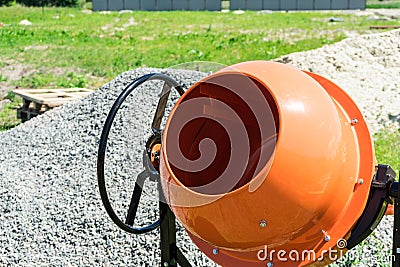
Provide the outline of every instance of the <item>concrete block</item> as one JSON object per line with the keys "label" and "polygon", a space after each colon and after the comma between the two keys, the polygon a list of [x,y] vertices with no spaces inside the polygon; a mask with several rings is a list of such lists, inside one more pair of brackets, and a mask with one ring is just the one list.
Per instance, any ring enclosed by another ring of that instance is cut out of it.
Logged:
{"label": "concrete block", "polygon": [[92,3],[92,7],[93,11],[101,11],[108,10],[108,0],[93,0]]}
{"label": "concrete block", "polygon": [[332,0],[331,8],[334,10],[338,10],[347,9],[349,8],[349,0]]}
{"label": "concrete block", "polygon": [[230,10],[240,10],[238,9],[242,10],[246,9],[246,0],[230,0]]}
{"label": "concrete block", "polygon": [[153,11],[156,10],[156,0],[140,0],[140,9],[143,10]]}
{"label": "concrete block", "polygon": [[157,0],[157,10],[172,10],[172,0]]}
{"label": "concrete block", "polygon": [[222,4],[221,0],[205,0],[205,9],[211,11],[220,11],[222,8]]}
{"label": "concrete block", "polygon": [[331,8],[331,0],[315,0],[314,6],[315,8],[315,10],[330,10]]}
{"label": "concrete block", "polygon": [[263,3],[263,9],[266,10],[279,10],[280,8],[280,0],[264,0]]}
{"label": "concrete block", "polygon": [[261,0],[247,0],[247,5],[246,9],[251,10],[262,10],[263,8],[263,1]]}
{"label": "concrete block", "polygon": [[281,3],[280,8],[283,10],[295,10],[297,9],[297,5],[296,0],[281,0]]}
{"label": "concrete block", "polygon": [[205,0],[189,0],[189,10],[205,10]]}
{"label": "concrete block", "polygon": [[350,0],[350,4],[349,8],[352,9],[362,9],[362,10],[366,8],[366,0]]}
{"label": "concrete block", "polygon": [[297,9],[300,10],[314,10],[314,1],[319,1],[317,0],[298,0],[297,5]]}
{"label": "concrete block", "polygon": [[130,10],[138,10],[140,9],[139,0],[125,0],[125,9]]}
{"label": "concrete block", "polygon": [[188,10],[189,8],[189,4],[188,0],[172,0],[172,9],[175,10]]}
{"label": "concrete block", "polygon": [[124,9],[124,5],[123,0],[109,0],[109,10],[114,11],[116,11]]}

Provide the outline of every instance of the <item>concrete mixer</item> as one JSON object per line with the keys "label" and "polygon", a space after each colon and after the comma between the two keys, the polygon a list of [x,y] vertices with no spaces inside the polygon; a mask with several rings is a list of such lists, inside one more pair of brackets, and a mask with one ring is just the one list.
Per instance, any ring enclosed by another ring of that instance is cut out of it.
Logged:
{"label": "concrete mixer", "polygon": [[[202,252],[219,265],[231,267],[247,266],[256,267],[324,266],[340,258],[371,234],[391,204],[394,214],[392,266],[400,267],[399,191],[395,173],[390,166],[376,163],[373,144],[366,122],[353,100],[338,86],[324,77],[283,64],[266,61],[250,61],[224,68],[204,78],[185,91],[173,78],[161,73],[153,73],[140,77],[128,85],[115,102],[106,120],[100,140],[97,169],[100,193],[105,209],[115,224],[129,233],[140,234],[160,228],[161,266],[192,266],[177,246],[176,235],[176,218],[182,223],[193,242]],[[143,171],[137,177],[126,218],[120,219],[114,211],[108,196],[105,180],[104,164],[108,137],[115,115],[125,100],[137,87],[150,80],[161,80],[164,84],[151,125],[152,133],[143,149]],[[160,196],[158,220],[146,226],[135,228],[134,223],[145,179],[156,181]],[[180,95],[162,127],[167,101],[173,88]]]}

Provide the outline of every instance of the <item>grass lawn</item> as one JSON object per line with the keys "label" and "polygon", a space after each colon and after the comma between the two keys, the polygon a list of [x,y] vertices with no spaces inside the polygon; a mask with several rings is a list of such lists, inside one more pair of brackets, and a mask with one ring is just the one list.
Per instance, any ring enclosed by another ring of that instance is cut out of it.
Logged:
{"label": "grass lawn", "polygon": [[385,0],[381,1],[373,0],[367,0],[366,7],[369,8],[400,8],[400,1],[398,0]]}
{"label": "grass lawn", "polygon": [[[396,25],[397,21],[371,21],[364,17],[355,16],[350,14],[338,14],[326,12],[267,13],[247,12],[241,15],[217,12],[145,12],[101,14],[97,12],[87,14],[78,9],[56,8],[46,8],[43,15],[40,8],[14,7],[0,7],[0,22],[7,26],[0,27],[0,68],[10,65],[26,67],[26,74],[11,82],[12,86],[36,88],[51,86],[65,87],[84,86],[95,88],[126,70],[138,67],[168,67],[176,64],[201,60],[229,64],[256,59],[272,59],[292,52],[313,49],[328,43],[336,42],[346,37],[343,31],[352,31],[360,33],[369,32],[369,25]],[[344,22],[328,22],[332,16],[343,18]],[[25,18],[34,25],[24,26],[17,24]]]}
{"label": "grass lawn", "polygon": [[16,112],[15,108],[20,105],[22,104],[22,100],[18,98],[10,91],[5,95],[3,102],[0,102],[0,131],[3,131],[8,130],[18,125],[20,122],[16,117]]}
{"label": "grass lawn", "polygon": [[[122,72],[133,68],[149,66],[162,68],[193,61],[212,61],[228,65],[242,61],[258,59],[270,60],[292,52],[314,49],[323,45],[336,42],[346,38],[344,32],[367,33],[371,25],[397,25],[398,21],[371,21],[366,17],[342,13],[324,12],[282,12],[267,13],[247,11],[243,14],[215,12],[144,12],[124,13],[112,12],[108,14],[95,13],[69,8],[45,8],[43,14],[41,8],[27,8],[15,6],[0,8],[0,36],[0,86],[3,85],[3,95],[13,88],[72,87],[96,88],[115,77]],[[379,162],[392,164],[395,169],[400,170],[398,157],[400,134],[396,132],[381,132],[376,137],[376,150]],[[8,92],[7,97],[12,103],[0,104],[0,130],[6,130],[19,123],[15,118],[15,106],[19,104],[17,99]],[[344,22],[329,22],[330,17],[340,17]],[[17,75],[7,77],[6,73],[14,70],[20,70]],[[33,23],[29,26],[18,25],[24,19]]]}
{"label": "grass lawn", "polygon": [[375,147],[375,151],[378,163],[390,165],[397,173],[399,178],[400,166],[400,129],[392,129],[390,130],[382,131],[374,136]]}

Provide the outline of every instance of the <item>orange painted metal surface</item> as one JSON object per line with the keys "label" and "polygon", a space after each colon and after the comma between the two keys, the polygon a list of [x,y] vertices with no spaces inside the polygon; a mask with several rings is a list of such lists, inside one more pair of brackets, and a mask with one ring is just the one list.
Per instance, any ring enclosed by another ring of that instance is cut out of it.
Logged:
{"label": "orange painted metal surface", "polygon": [[390,204],[390,206],[389,204],[385,213],[385,215],[394,215],[394,206]]}
{"label": "orange painted metal surface", "polygon": [[[336,248],[336,242],[348,235],[365,207],[375,167],[375,161],[372,142],[367,126],[358,108],[346,93],[333,83],[318,75],[301,71],[287,65],[264,61],[254,61],[234,65],[207,77],[190,88],[178,101],[168,118],[164,133],[161,151],[160,170],[163,190],[172,210],[186,228],[191,238],[206,255],[222,266],[265,266],[265,261],[270,261],[276,266],[300,266],[312,264],[322,265],[323,261],[315,263],[313,257],[280,260],[277,253],[280,249],[286,252],[287,259],[292,250],[300,253],[312,250],[316,257],[326,258],[325,252]],[[268,252],[275,250],[272,259],[259,259],[266,247]],[[239,145],[230,142],[239,138],[244,131],[248,140]],[[262,123],[254,114],[261,108],[266,109]],[[185,165],[175,158],[178,152],[189,160]],[[224,176],[224,170],[232,167],[238,174]],[[193,163],[200,165],[209,163],[206,168],[190,169]],[[211,151],[215,152],[212,159],[201,157]],[[230,165],[231,158],[235,158],[234,164]],[[229,179],[235,180],[228,187]],[[241,167],[241,159],[247,162]],[[253,97],[243,98],[254,93]],[[218,183],[220,176],[223,182]]]}

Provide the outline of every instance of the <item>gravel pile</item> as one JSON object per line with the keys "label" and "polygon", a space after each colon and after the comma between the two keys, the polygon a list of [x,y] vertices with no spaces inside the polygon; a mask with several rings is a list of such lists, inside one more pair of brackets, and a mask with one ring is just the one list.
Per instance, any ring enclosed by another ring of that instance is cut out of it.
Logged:
{"label": "gravel pile", "polygon": [[[83,100],[54,109],[9,131],[0,133],[0,266],[159,266],[159,255],[158,232],[137,236],[128,235],[116,228],[104,211],[98,194],[96,165],[98,142],[106,116],[117,96],[126,85],[135,78],[144,74],[163,70],[147,69],[138,69],[124,73]],[[394,31],[382,34],[362,36],[312,51],[289,55],[278,60],[321,74],[332,79],[346,90],[353,97],[364,113],[373,132],[396,122],[399,113],[400,31]],[[109,179],[110,195],[118,213],[123,216],[133,189],[132,180],[141,169],[142,138],[150,134],[148,118],[155,106],[161,84],[154,81],[142,87],[128,99],[115,119],[115,124],[110,136],[106,173]],[[378,255],[387,253],[391,245],[391,218],[386,218],[377,232],[353,251]],[[139,223],[147,224],[156,218],[157,194],[153,182],[146,183],[143,205],[138,215]],[[178,234],[179,245],[195,266],[215,266],[192,245],[181,228]],[[205,76],[204,73],[180,70],[164,70],[186,87]],[[353,263],[359,266],[377,266],[369,260],[363,254]]]}
{"label": "gravel pile", "polygon": [[290,54],[277,59],[276,61],[289,64],[301,69],[317,73],[333,81],[346,91],[358,105],[367,121],[371,132],[374,133],[386,127],[398,126],[400,122],[400,38],[400,31],[396,30],[379,34],[362,35],[354,38],[349,38],[337,43],[314,50]]}
{"label": "gravel pile", "polygon": [[[159,247],[158,232],[134,237],[121,231],[111,222],[102,206],[98,191],[96,169],[98,142],[105,119],[113,103],[123,88],[132,80],[147,73],[161,71],[154,69],[140,69],[124,73],[86,98],[76,103],[68,104],[33,119],[9,131],[0,133],[0,230],[0,266],[159,266]],[[129,98],[116,118],[114,130],[110,134],[109,152],[107,159],[106,173],[110,183],[110,196],[120,215],[126,210],[133,188],[132,182],[141,169],[142,139],[150,133],[150,126],[147,117],[152,115],[148,111],[155,108],[150,101],[158,98],[157,88],[161,88],[161,84],[153,82],[147,84]],[[142,220],[137,224],[146,223],[155,218],[157,196],[149,183],[143,196],[145,204],[138,215]],[[205,76],[204,73],[188,71],[171,71],[171,75],[186,87]],[[192,246],[186,246],[185,250],[197,266],[207,266],[212,265]],[[186,235],[180,242],[189,243]]]}

